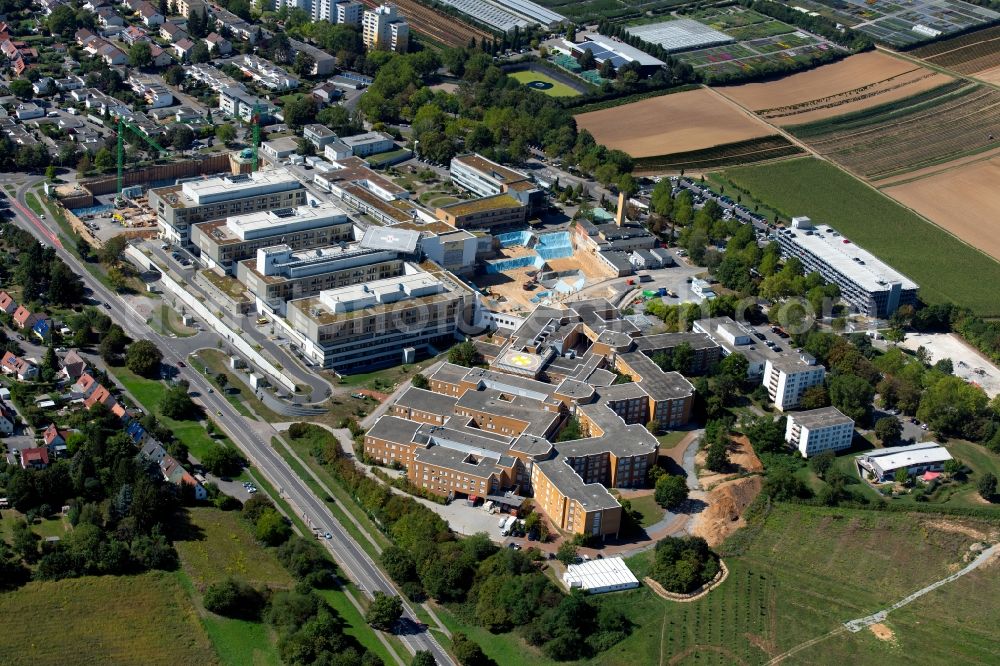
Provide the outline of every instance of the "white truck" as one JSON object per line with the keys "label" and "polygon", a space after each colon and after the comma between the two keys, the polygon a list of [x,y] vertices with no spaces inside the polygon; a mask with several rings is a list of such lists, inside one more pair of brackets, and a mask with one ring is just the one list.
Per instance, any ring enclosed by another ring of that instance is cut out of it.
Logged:
{"label": "white truck", "polygon": [[517,521],[517,517],[512,515],[505,517],[504,523],[501,525],[500,532],[501,536],[508,536],[511,530],[514,526]]}

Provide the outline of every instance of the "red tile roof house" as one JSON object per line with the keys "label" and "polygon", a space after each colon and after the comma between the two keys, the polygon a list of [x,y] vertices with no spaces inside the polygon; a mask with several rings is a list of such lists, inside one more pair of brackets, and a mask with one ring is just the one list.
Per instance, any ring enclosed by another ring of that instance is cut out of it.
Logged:
{"label": "red tile roof house", "polygon": [[65,430],[61,430],[52,422],[43,433],[43,440],[47,448],[53,451],[61,449],[65,450],[66,439],[69,435],[69,431]]}
{"label": "red tile roof house", "polygon": [[91,375],[87,373],[83,373],[71,388],[72,393],[77,397],[85,399],[90,397],[99,385],[96,379]]}
{"label": "red tile roof house", "polygon": [[0,311],[6,314],[12,314],[17,308],[17,304],[9,294],[5,291],[0,291]]}
{"label": "red tile roof house", "polygon": [[88,410],[98,403],[105,405],[112,413],[121,418],[125,416],[125,409],[104,386],[98,385],[96,389],[84,400],[84,405]]}
{"label": "red tile roof house", "polygon": [[5,374],[12,375],[22,381],[33,378],[37,376],[38,370],[36,366],[28,361],[20,358],[8,350],[0,360],[0,370]]}
{"label": "red tile roof house", "polygon": [[29,448],[21,450],[21,462],[22,468],[26,469],[32,467],[39,469],[47,467],[49,463],[49,454],[48,449],[43,447],[39,448]]}
{"label": "red tile roof house", "polygon": [[16,308],[13,315],[13,319],[15,324],[18,329],[30,328],[37,321],[38,317],[30,312],[27,308],[22,305]]}

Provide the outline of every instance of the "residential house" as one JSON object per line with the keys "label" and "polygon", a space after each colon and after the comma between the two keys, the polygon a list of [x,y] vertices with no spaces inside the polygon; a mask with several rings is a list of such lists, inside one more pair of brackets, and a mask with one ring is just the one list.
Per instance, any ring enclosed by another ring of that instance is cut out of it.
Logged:
{"label": "residential house", "polygon": [[331,82],[327,82],[313,89],[312,94],[314,98],[320,106],[325,106],[330,105],[342,98],[343,92]]}
{"label": "residential house", "polygon": [[148,27],[155,27],[163,24],[165,20],[164,16],[149,2],[142,3],[137,11],[144,24]]}
{"label": "residential house", "polygon": [[7,435],[12,435],[18,422],[17,413],[7,404],[0,401],[0,434]]}
{"label": "residential house", "polygon": [[148,41],[148,35],[146,31],[137,26],[129,26],[119,34],[119,39],[126,44],[131,46],[141,41]]}
{"label": "residential house", "polygon": [[152,43],[150,50],[153,66],[160,68],[173,64],[174,60],[168,52],[158,45]]}
{"label": "residential house", "polygon": [[25,469],[31,468],[40,469],[46,468],[49,464],[49,453],[48,448],[40,447],[38,448],[27,448],[21,450],[21,466]]}
{"label": "residential house", "polygon": [[77,381],[87,370],[89,366],[86,360],[74,349],[69,351],[63,359],[63,365],[58,374],[67,381]]}
{"label": "residential house", "polygon": [[96,14],[98,26],[99,25],[104,28],[108,28],[117,26],[121,26],[125,23],[123,19],[111,6],[99,7],[94,13]]}
{"label": "residential house", "polygon": [[85,82],[80,76],[72,75],[67,77],[55,80],[56,87],[62,92],[67,92],[79,89],[83,87]]}
{"label": "residential house", "polygon": [[15,111],[15,116],[22,121],[44,117],[45,113],[41,107],[31,102],[25,102],[18,105]]}
{"label": "residential house", "polygon": [[43,77],[33,83],[32,86],[33,91],[36,96],[42,96],[54,93],[56,89],[55,80],[51,77]]}
{"label": "residential house", "polygon": [[51,321],[47,318],[39,318],[32,327],[32,333],[44,342],[50,339],[51,333]]}
{"label": "residential house", "polygon": [[24,306],[22,305],[17,307],[12,317],[17,329],[22,330],[32,327],[38,319],[38,316],[34,314]]}
{"label": "residential house", "polygon": [[5,291],[0,291],[0,311],[6,314],[12,314],[17,308],[17,304],[9,294]]}
{"label": "residential house", "polygon": [[179,462],[170,455],[165,455],[160,462],[160,468],[166,480],[177,485],[184,485],[189,486],[193,489],[195,499],[201,501],[207,499],[207,492],[203,486],[188,472],[183,467]]}
{"label": "residential house", "polygon": [[88,410],[97,404],[102,404],[109,409],[112,413],[120,418],[124,418],[126,414],[124,407],[111,395],[110,391],[101,385],[97,385],[96,389],[84,401],[84,405]]}
{"label": "residential house", "polygon": [[181,40],[189,37],[187,32],[179,25],[171,21],[165,21],[160,27],[159,33],[160,37],[172,43],[175,43]]}
{"label": "residential house", "polygon": [[312,143],[317,150],[322,150],[327,145],[337,140],[337,135],[327,127],[317,123],[304,126],[303,131],[304,138]]}
{"label": "residential house", "polygon": [[69,434],[69,430],[60,430],[55,423],[51,423],[43,433],[43,440],[47,448],[55,455],[65,455],[67,441]]}
{"label": "residential house", "polygon": [[187,60],[189,53],[196,44],[190,38],[186,37],[174,43],[172,47],[180,60]]}
{"label": "residential house", "polygon": [[9,351],[7,351],[0,360],[0,370],[5,374],[13,376],[19,380],[24,381],[36,377],[38,373],[37,367],[31,362],[21,358]]}
{"label": "residential house", "polygon": [[96,379],[88,372],[83,372],[71,387],[71,391],[72,395],[77,396],[84,399],[89,398],[99,385]]}
{"label": "residential house", "polygon": [[82,47],[87,45],[89,42],[98,37],[92,31],[86,28],[80,28],[75,33],[75,39],[78,45]]}
{"label": "residential house", "polygon": [[216,55],[229,55],[232,51],[232,43],[224,37],[214,31],[207,36],[203,40],[206,44],[210,52]]}

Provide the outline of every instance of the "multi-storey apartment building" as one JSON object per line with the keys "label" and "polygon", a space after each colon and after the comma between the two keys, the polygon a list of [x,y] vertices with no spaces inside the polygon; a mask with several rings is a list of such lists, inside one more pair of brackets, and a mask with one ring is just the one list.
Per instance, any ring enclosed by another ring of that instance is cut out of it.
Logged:
{"label": "multi-storey apartment building", "polygon": [[809,355],[804,353],[799,355],[786,354],[766,361],[764,371],[763,383],[768,392],[769,398],[779,410],[784,411],[796,408],[799,404],[803,394],[808,388],[823,384],[825,376],[825,368]]}
{"label": "multi-storey apartment building", "polygon": [[403,53],[407,50],[409,38],[409,26],[398,12],[397,6],[390,4],[384,4],[374,9],[365,11],[362,20],[362,36],[364,45],[370,49],[386,50]]}
{"label": "multi-storey apartment building", "polygon": [[789,414],[786,424],[785,441],[798,449],[802,456],[806,458],[825,451],[837,451],[850,449],[854,433],[854,421],[833,406]]}

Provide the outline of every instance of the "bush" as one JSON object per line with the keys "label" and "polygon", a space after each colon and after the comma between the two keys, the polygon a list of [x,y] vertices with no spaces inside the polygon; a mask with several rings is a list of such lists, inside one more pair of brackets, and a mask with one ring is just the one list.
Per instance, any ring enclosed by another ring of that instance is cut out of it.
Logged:
{"label": "bush", "polygon": [[402,616],[403,610],[401,599],[397,596],[389,596],[380,591],[375,591],[373,599],[365,614],[365,620],[372,627],[385,631],[390,631]]}
{"label": "bush", "polygon": [[223,477],[238,475],[245,463],[245,461],[241,454],[233,447],[227,446],[216,446],[208,450],[201,460],[202,465],[210,472],[216,476]]}
{"label": "bush", "polygon": [[315,542],[293,535],[290,539],[280,546],[277,551],[277,558],[293,576],[300,580],[307,581],[312,588],[327,589],[334,587],[336,583],[336,568],[321,547]]}
{"label": "bush", "polygon": [[667,590],[676,593],[690,593],[713,579],[719,571],[718,558],[709,548],[705,540],[700,537],[667,537],[657,542],[651,576]]}
{"label": "bush", "polygon": [[206,609],[214,613],[227,617],[250,620],[258,620],[264,607],[264,598],[258,591],[244,581],[229,578],[221,582],[210,585],[204,594],[203,603]]}
{"label": "bush", "polygon": [[655,501],[661,506],[668,509],[674,509],[685,501],[688,496],[688,489],[686,480],[683,476],[667,474],[662,476],[656,481],[655,492]]}
{"label": "bush", "polygon": [[288,432],[289,437],[293,439],[298,439],[306,436],[309,432],[310,424],[299,422],[295,422],[289,427]]}
{"label": "bush", "polygon": [[281,544],[288,540],[292,533],[287,520],[274,509],[265,509],[258,518],[255,528],[255,535],[258,540],[267,545],[276,546]]}

